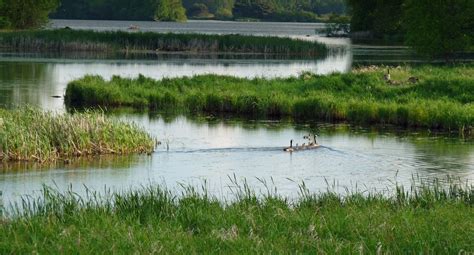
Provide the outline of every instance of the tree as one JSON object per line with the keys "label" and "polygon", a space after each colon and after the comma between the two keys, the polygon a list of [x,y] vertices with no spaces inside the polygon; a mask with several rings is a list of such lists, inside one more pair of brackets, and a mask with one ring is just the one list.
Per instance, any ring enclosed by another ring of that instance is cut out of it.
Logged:
{"label": "tree", "polygon": [[5,20],[9,23],[12,28],[19,29],[36,28],[41,26],[48,22],[48,15],[57,8],[59,4],[59,0],[3,0],[3,3],[0,8],[0,17],[4,17]]}
{"label": "tree", "polygon": [[362,31],[370,31],[374,37],[379,38],[389,37],[390,38],[402,34],[402,25],[401,25],[403,13],[402,7],[403,3],[403,0],[348,0],[348,4],[350,8],[350,13],[352,17],[351,22],[351,29],[353,32]]}
{"label": "tree", "polygon": [[456,52],[467,50],[472,44],[473,38],[474,0],[406,0],[404,23],[406,27],[406,43],[411,46],[420,53],[431,57],[442,56],[447,60],[451,59]]}
{"label": "tree", "polygon": [[10,26],[11,25],[9,21],[3,16],[4,14],[2,13],[3,7],[3,0],[0,0],[0,28],[6,28]]}
{"label": "tree", "polygon": [[235,17],[245,17],[263,19],[270,18],[275,14],[277,5],[270,1],[266,0],[236,0],[233,11]]}
{"label": "tree", "polygon": [[182,4],[181,0],[160,0],[158,4],[157,8],[155,12],[155,20],[160,21],[186,21],[187,19],[186,15],[186,11]]}
{"label": "tree", "polygon": [[218,8],[215,14],[215,17],[218,19],[224,20],[228,20],[232,18],[233,16],[232,9],[224,8],[225,7],[222,7]]}
{"label": "tree", "polygon": [[189,17],[209,17],[210,13],[208,8],[205,4],[201,3],[196,3],[190,8],[189,8],[187,12]]}

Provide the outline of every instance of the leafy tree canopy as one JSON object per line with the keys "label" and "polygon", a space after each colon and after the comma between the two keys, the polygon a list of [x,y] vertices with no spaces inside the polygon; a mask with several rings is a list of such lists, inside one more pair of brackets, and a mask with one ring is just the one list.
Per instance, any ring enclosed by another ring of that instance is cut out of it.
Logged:
{"label": "leafy tree canopy", "polygon": [[474,0],[407,0],[404,21],[407,30],[406,37],[407,44],[411,46],[424,55],[433,56],[444,56],[447,60],[451,58],[454,53],[466,50],[472,45],[474,37]]}
{"label": "leafy tree canopy", "polygon": [[13,28],[18,29],[37,28],[47,23],[48,19],[48,15],[58,7],[60,0],[0,0],[0,26]]}
{"label": "leafy tree canopy", "polygon": [[186,11],[182,4],[181,0],[160,0],[156,9],[155,14],[155,20],[162,21],[185,21],[187,20]]}
{"label": "leafy tree canopy", "polygon": [[474,39],[474,0],[348,0],[348,3],[352,17],[351,22],[351,28],[352,32],[363,31],[370,31],[374,38],[392,42],[394,41],[403,42],[412,47],[422,54],[433,57],[443,56],[448,60],[454,53],[466,50],[472,47]]}

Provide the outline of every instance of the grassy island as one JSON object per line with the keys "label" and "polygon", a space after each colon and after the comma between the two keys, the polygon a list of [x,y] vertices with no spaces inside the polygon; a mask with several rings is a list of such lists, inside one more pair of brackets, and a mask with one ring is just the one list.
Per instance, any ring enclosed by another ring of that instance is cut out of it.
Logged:
{"label": "grassy island", "polygon": [[0,48],[21,51],[111,51],[144,52],[150,51],[157,52],[191,52],[202,53],[271,54],[312,58],[326,55],[326,46],[320,43],[286,38],[237,35],[182,34],[141,32],[100,32],[81,30],[60,29],[58,30],[24,31],[4,32],[0,33]]}
{"label": "grassy island", "polygon": [[[299,77],[282,79],[248,79],[211,75],[158,80],[154,80],[141,76],[135,79],[113,77],[109,82],[98,76],[88,76],[70,83],[66,92],[66,102],[68,106],[79,107],[101,106],[106,107],[119,107],[123,106],[159,110],[181,110],[193,112],[222,113],[232,113],[257,117],[277,117],[290,116],[297,120],[348,121],[354,123],[377,124],[390,124],[405,127],[417,127],[456,131],[473,135],[474,119],[474,66],[441,67],[426,66],[414,68],[407,67],[392,69],[391,85],[384,81],[385,69],[377,68],[358,69],[349,74],[335,74],[324,76],[303,74]],[[415,77],[420,80],[415,83],[408,82],[410,77]]]}
{"label": "grassy island", "polygon": [[105,199],[93,193],[88,197],[81,197],[73,192],[60,193],[45,187],[42,198],[27,200],[16,214],[0,219],[0,254],[7,254],[103,253],[228,254],[305,253],[332,254],[467,254],[474,251],[474,237],[472,233],[474,226],[474,192],[471,186],[453,185],[449,188],[434,186],[419,187],[409,193],[400,188],[393,196],[353,193],[343,197],[331,192],[313,195],[303,191],[301,197],[295,201],[275,195],[257,196],[246,187],[236,192],[236,198],[226,203],[204,193],[188,188],[179,197],[159,187],[150,187],[137,191],[109,194]]}
{"label": "grassy island", "polygon": [[102,113],[94,112],[89,113],[59,114],[26,108],[12,110],[0,110],[0,161],[27,161],[44,163],[81,156],[91,156],[105,154],[146,153],[154,150],[155,143],[153,138],[140,128],[133,124],[129,124],[106,118]]}

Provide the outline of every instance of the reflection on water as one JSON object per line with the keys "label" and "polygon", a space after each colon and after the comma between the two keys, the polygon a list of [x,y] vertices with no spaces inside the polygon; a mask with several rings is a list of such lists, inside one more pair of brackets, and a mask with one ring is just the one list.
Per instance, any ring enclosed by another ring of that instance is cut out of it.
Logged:
{"label": "reflection on water", "polygon": [[53,58],[49,55],[40,58],[37,54],[18,54],[6,53],[0,54],[0,105],[9,106],[13,104],[30,104],[46,109],[64,109],[63,100],[51,97],[64,94],[68,82],[86,75],[100,75],[108,79],[115,75],[126,77],[136,77],[140,74],[157,79],[165,77],[178,77],[205,74],[211,74],[230,75],[249,78],[260,77],[272,78],[296,76],[305,71],[323,74],[334,72],[345,72],[350,70],[349,60],[350,56],[343,51],[330,51],[332,52],[327,58],[319,60],[291,60],[248,58],[233,59],[228,56],[224,58],[203,58],[199,56],[174,57],[158,55],[140,59],[96,59],[92,57],[88,59],[75,59]]}
{"label": "reflection on water", "polygon": [[[137,114],[113,115],[118,118],[138,123],[164,142],[152,156],[140,156],[130,157],[122,161],[102,159],[100,163],[85,161],[72,166],[58,165],[49,170],[35,171],[4,171],[0,176],[0,186],[4,191],[5,201],[15,201],[20,194],[27,194],[40,189],[43,183],[56,186],[61,189],[66,189],[70,183],[78,193],[84,192],[84,185],[95,190],[104,190],[105,186],[112,189],[122,189],[135,188],[152,183],[166,184],[170,187],[175,187],[177,183],[199,184],[205,179],[211,184],[210,191],[217,195],[226,195],[226,186],[230,184],[228,178],[234,174],[239,178],[246,178],[253,187],[262,187],[256,177],[268,180],[272,179],[279,192],[285,195],[295,196],[298,183],[304,181],[311,191],[321,191],[327,188],[327,181],[337,180],[337,185],[355,188],[355,184],[364,190],[393,188],[393,182],[409,185],[414,175],[424,178],[445,178],[447,174],[465,180],[474,178],[474,142],[440,136],[418,135],[390,130],[373,131],[359,128],[352,128],[346,125],[312,124],[295,124],[288,122],[264,121],[241,121],[233,119],[216,120],[207,118],[163,117],[159,115]],[[290,154],[283,152],[282,148],[292,139],[301,144],[303,135],[316,130],[320,135],[319,142],[324,146],[320,149]]]}
{"label": "reflection on water", "polygon": [[216,21],[203,21],[191,20],[187,22],[161,22],[139,21],[110,21],[106,20],[102,21],[86,20],[51,20],[50,28],[60,28],[69,27],[75,29],[91,29],[99,31],[129,31],[129,27],[131,23],[140,27],[140,31],[146,32],[173,33],[192,33],[215,34],[234,34],[251,35],[274,36],[288,36],[306,38],[310,39],[316,37],[316,29],[324,28],[324,23],[293,23],[287,22],[283,23],[279,22],[238,22]]}

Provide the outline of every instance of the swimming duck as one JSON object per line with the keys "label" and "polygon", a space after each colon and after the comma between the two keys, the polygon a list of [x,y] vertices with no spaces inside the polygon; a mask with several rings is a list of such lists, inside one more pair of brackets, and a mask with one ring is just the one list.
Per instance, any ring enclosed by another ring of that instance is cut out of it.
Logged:
{"label": "swimming duck", "polygon": [[138,25],[137,25],[131,24],[133,25],[130,25],[128,29],[131,30],[139,30],[140,29]]}

